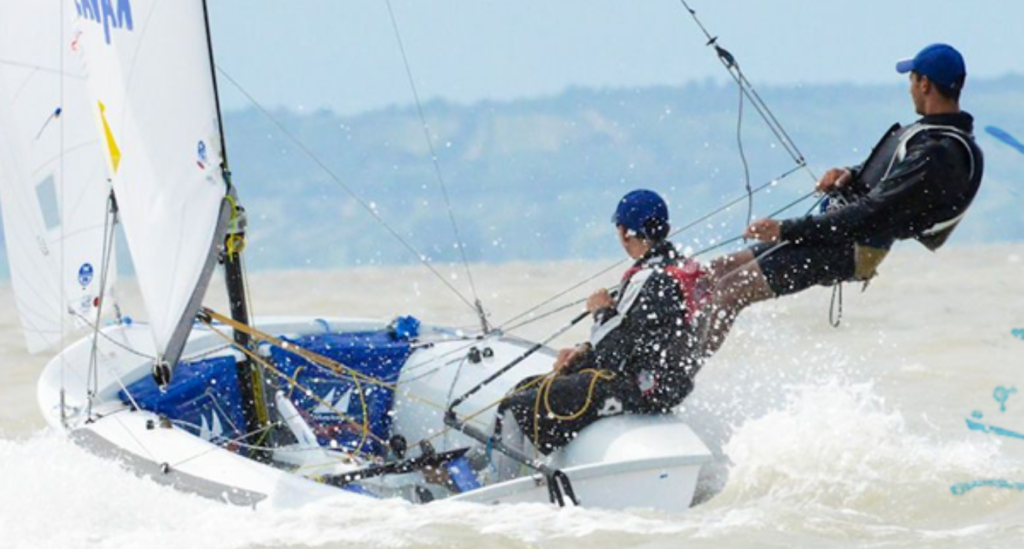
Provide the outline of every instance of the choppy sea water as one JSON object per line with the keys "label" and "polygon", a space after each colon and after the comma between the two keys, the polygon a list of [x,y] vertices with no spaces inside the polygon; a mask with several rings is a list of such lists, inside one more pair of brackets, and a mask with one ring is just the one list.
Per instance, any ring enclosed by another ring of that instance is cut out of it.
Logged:
{"label": "choppy sea water", "polygon": [[[828,325],[829,291],[823,288],[755,307],[744,314],[723,350],[699,373],[698,387],[680,411],[716,454],[716,462],[705,470],[699,505],[678,516],[650,511],[610,512],[531,505],[491,506],[439,502],[424,506],[347,497],[293,511],[237,509],[165,488],[121,471],[116,464],[93,457],[44,426],[35,404],[34,383],[48,356],[25,355],[9,285],[0,289],[0,366],[5,377],[0,386],[0,547],[216,547],[220,548],[313,547],[1019,547],[1024,538],[1024,437],[1024,399],[1024,245],[948,248],[935,255],[905,244],[883,265],[882,274],[865,293],[847,284],[843,325],[836,330]],[[262,273],[251,277],[256,314],[306,314],[386,317],[410,313],[432,323],[472,326],[474,316],[439,283],[417,269],[366,268],[335,272]],[[483,301],[498,323],[606,265],[599,262],[476,266],[473,273]],[[571,311],[522,328],[518,334],[540,339],[571,317]],[[138,300],[127,280],[121,293],[125,309],[139,314]],[[460,268],[441,270],[455,286],[467,286]],[[564,344],[586,337],[582,326],[563,337]],[[593,283],[614,283],[614,274]]]}

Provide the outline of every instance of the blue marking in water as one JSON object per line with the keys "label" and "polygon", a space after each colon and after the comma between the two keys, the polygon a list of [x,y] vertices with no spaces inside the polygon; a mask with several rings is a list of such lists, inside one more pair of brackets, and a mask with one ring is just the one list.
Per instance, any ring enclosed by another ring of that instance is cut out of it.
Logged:
{"label": "blue marking in water", "polygon": [[993,434],[1010,438],[1015,438],[1024,440],[1024,434],[1018,433],[1014,431],[995,426],[982,424],[966,418],[966,423],[969,430],[979,431],[981,432]]}
{"label": "blue marking in water", "polygon": [[78,281],[82,287],[87,287],[91,282],[93,280],[94,270],[90,263],[84,263],[80,268],[78,272]]}
{"label": "blue marking in water", "polygon": [[997,127],[991,126],[986,126],[985,131],[1009,146],[1024,154],[1024,144],[1023,144],[1007,132]]}
{"label": "blue marking in water", "polygon": [[1013,336],[1018,338],[1024,340],[1024,329],[1014,329],[1010,332]]}
{"label": "blue marking in water", "polygon": [[1012,394],[1016,393],[1016,388],[1012,387],[1008,389],[1004,387],[1000,386],[993,391],[993,398],[1000,404],[1000,408],[1001,412],[1005,412],[1006,410],[1005,402],[1009,397]]}
{"label": "blue marking in water", "polygon": [[969,482],[961,483],[951,486],[950,490],[955,495],[962,495],[976,487],[988,487],[1012,489],[1024,492],[1024,483],[1020,482],[1016,482],[1000,479],[986,479],[982,480],[976,480]]}

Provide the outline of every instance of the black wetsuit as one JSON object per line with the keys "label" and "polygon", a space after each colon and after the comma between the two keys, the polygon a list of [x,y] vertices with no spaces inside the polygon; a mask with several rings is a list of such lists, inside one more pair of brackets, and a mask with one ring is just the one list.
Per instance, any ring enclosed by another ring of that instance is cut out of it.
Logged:
{"label": "black wetsuit", "polygon": [[620,286],[615,306],[595,312],[589,350],[580,355],[569,370],[553,379],[548,390],[537,384],[540,378],[528,378],[518,385],[535,383],[530,389],[515,393],[502,404],[501,411],[510,410],[521,429],[541,452],[547,454],[571,441],[583,428],[602,417],[624,413],[666,413],[681,402],[692,389],[692,378],[700,367],[695,334],[687,317],[687,302],[680,284],[670,271],[679,270],[680,258],[671,243],[663,242],[654,247],[629,270]]}
{"label": "black wetsuit", "polygon": [[781,226],[781,245],[759,244],[752,248],[762,272],[776,296],[797,292],[814,285],[869,279],[895,240],[914,238],[932,250],[937,250],[948,238],[975,197],[982,179],[983,157],[973,138],[973,118],[966,112],[925,116],[909,127],[894,125],[874,148],[865,162],[850,169],[854,177],[832,199],[843,205],[820,214],[784,221]]}

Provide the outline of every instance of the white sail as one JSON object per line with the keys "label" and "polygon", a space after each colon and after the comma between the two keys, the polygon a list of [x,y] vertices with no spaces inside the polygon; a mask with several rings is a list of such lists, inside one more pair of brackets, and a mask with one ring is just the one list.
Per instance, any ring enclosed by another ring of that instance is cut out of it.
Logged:
{"label": "white sail", "polygon": [[[62,26],[62,9],[68,9],[63,0],[36,0],[24,2],[0,1],[0,194],[12,283],[29,352],[40,352],[61,343],[62,334],[82,325],[86,321],[95,322],[103,263],[103,246],[109,187],[105,161],[95,131],[94,117],[78,58],[72,51],[73,33],[69,16]],[[116,269],[111,249],[105,296],[110,296]]]}
{"label": "white sail", "polygon": [[173,366],[185,341],[215,262],[215,248],[227,221],[224,215],[226,187],[222,170],[222,144],[203,0],[67,0],[75,22],[77,44],[83,55],[87,77],[130,252],[157,348]]}

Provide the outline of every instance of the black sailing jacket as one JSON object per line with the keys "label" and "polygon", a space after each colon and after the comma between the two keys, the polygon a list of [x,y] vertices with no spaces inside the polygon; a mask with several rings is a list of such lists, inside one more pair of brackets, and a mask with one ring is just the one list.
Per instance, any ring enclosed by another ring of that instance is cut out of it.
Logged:
{"label": "black sailing jacket", "polygon": [[681,259],[671,242],[660,242],[636,263],[620,286],[616,306],[597,311],[591,337],[592,350],[581,357],[575,368],[601,368],[611,370],[635,384],[642,395],[641,412],[665,412],[679,404],[692,389],[692,379],[701,365],[695,330],[687,320],[686,301],[677,279],[665,271],[666,266],[677,265]]}
{"label": "black sailing jacket", "polygon": [[888,248],[893,240],[915,238],[932,250],[938,249],[948,238],[977,193],[983,174],[983,156],[973,138],[973,117],[965,112],[926,116],[909,127],[892,126],[863,164],[852,168],[853,178],[841,191],[848,204],[844,207],[822,214],[783,221],[780,239],[798,244],[831,245],[858,242]]}

